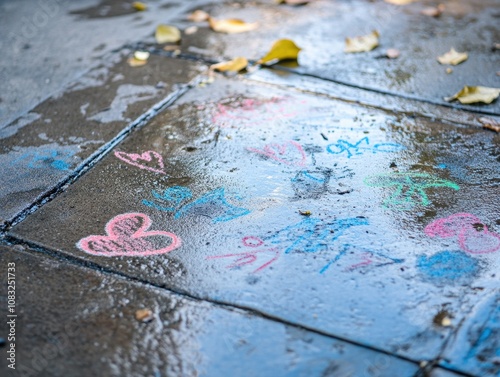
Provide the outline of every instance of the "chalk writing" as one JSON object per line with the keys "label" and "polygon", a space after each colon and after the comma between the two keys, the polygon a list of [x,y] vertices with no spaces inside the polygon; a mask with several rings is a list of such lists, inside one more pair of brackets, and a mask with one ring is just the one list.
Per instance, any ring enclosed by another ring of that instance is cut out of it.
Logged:
{"label": "chalk writing", "polygon": [[450,188],[455,190],[459,190],[459,186],[453,182],[447,180],[441,179],[426,173],[416,173],[407,172],[403,173],[389,173],[370,176],[364,179],[364,183],[368,186],[373,187],[390,187],[394,188],[393,194],[383,202],[384,207],[396,209],[412,209],[416,204],[420,204],[426,206],[430,204],[427,194],[425,190],[430,188],[441,187]]}
{"label": "chalk writing", "polygon": [[[105,228],[107,236],[93,235],[81,239],[76,246],[83,251],[89,254],[108,257],[117,256],[147,256],[167,253],[177,248],[181,245],[181,241],[179,237],[172,233],[164,231],[147,231],[150,227],[152,223],[151,219],[147,215],[140,213],[127,213],[115,217],[108,222]],[[156,246],[159,242],[160,247]]]}
{"label": "chalk writing", "polygon": [[303,167],[306,165],[306,161],[307,157],[304,150],[300,144],[294,141],[289,141],[283,144],[273,143],[265,145],[263,149],[247,148],[247,150],[264,156],[268,158],[287,165],[291,165]]}
{"label": "chalk writing", "polygon": [[337,155],[344,154],[350,159],[353,155],[361,155],[366,152],[370,152],[374,154],[382,152],[396,152],[405,149],[405,147],[399,144],[395,143],[377,143],[370,147],[370,142],[368,137],[364,137],[354,144],[352,144],[345,140],[339,139],[336,143],[328,145],[326,149],[328,153]]}
{"label": "chalk writing", "polygon": [[234,268],[252,264],[256,262],[260,257],[269,259],[252,272],[256,273],[269,266],[278,259],[280,251],[278,247],[270,248],[258,248],[264,244],[263,240],[257,237],[247,236],[242,239],[243,245],[249,249],[248,251],[239,253],[234,253],[216,256],[207,257],[207,259],[236,258],[235,261],[226,267],[231,269]]}
{"label": "chalk writing", "polygon": [[219,188],[208,192],[197,199],[185,204],[184,203],[192,198],[192,193],[190,189],[182,186],[174,186],[167,189],[161,194],[154,190],[152,192],[155,201],[145,200],[141,201],[145,205],[162,211],[174,213],[174,218],[177,219],[189,215],[205,216],[211,219],[213,223],[229,221],[241,216],[247,215],[251,212],[245,208],[235,206],[227,201],[224,188]]}
{"label": "chalk writing", "polygon": [[[354,174],[351,170],[346,168],[335,171],[331,169],[318,167],[314,170],[303,170],[297,173],[293,179],[291,179],[291,184],[295,194],[294,198],[295,200],[304,199],[317,199],[326,193],[330,192],[329,189],[328,184],[331,178],[340,179],[353,176]],[[336,192],[339,193],[343,193],[346,191]]]}
{"label": "chalk writing", "polygon": [[480,254],[496,252],[500,250],[500,235],[494,232],[490,232],[487,226],[481,222],[480,218],[468,213],[458,213],[445,218],[438,219],[427,225],[424,231],[429,237],[452,238],[456,238],[461,249],[472,254]]}
{"label": "chalk writing", "polygon": [[234,124],[240,126],[257,126],[265,122],[274,121],[281,119],[285,119],[293,117],[298,114],[296,110],[287,109],[288,99],[275,97],[270,99],[255,99],[249,98],[237,100],[231,99],[216,104],[215,112],[212,118],[212,122],[221,127],[228,127]]}
{"label": "chalk writing", "polygon": [[166,174],[164,168],[164,164],[162,156],[158,153],[154,151],[147,151],[140,154],[131,153],[127,153],[119,151],[115,151],[114,154],[115,156],[126,163],[139,168],[161,174]]}
{"label": "chalk writing", "polygon": [[12,161],[12,165],[17,164],[23,161],[28,161],[27,167],[36,169],[45,168],[48,166],[55,169],[65,171],[70,169],[71,165],[71,158],[74,154],[74,152],[62,152],[55,150],[48,150],[40,153],[34,152],[25,153],[18,158]]}
{"label": "chalk writing", "polygon": [[425,256],[420,256],[417,261],[417,268],[428,278],[433,281],[440,282],[451,283],[457,281],[462,281],[465,279],[473,277],[479,270],[478,262],[473,258],[461,251],[442,251],[429,257]]}
{"label": "chalk writing", "polygon": [[381,252],[358,247],[354,245],[344,244],[341,247],[337,255],[320,270],[320,273],[324,273],[333,265],[342,262],[348,266],[343,271],[351,271],[364,268],[369,266],[374,267],[379,267],[397,263],[401,263],[405,260],[390,257]]}

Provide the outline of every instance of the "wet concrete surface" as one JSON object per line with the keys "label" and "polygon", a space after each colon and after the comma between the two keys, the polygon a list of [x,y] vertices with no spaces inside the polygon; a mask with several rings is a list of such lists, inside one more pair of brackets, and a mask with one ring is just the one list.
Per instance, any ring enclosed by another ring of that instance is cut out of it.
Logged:
{"label": "wet concrete surface", "polygon": [[[150,123],[132,135],[63,194],[15,227],[9,235],[116,272],[196,297],[252,309],[281,320],[419,361],[438,358],[449,340],[484,296],[498,290],[499,220],[494,196],[498,193],[498,135],[485,130],[412,117],[304,93],[219,77],[212,85],[192,89]],[[122,233],[133,239],[150,237],[147,243],[119,238]]]}
{"label": "wet concrete surface", "polygon": [[[448,105],[443,98],[455,94],[465,85],[500,86],[500,78],[497,74],[500,58],[500,52],[493,47],[500,39],[500,32],[497,26],[500,9],[497,1],[470,1],[466,0],[446,2],[443,14],[438,18],[422,15],[421,11],[427,7],[436,5],[434,1],[420,1],[404,6],[397,6],[381,1],[368,1],[318,0],[301,7],[283,5],[279,6],[272,0],[258,2],[218,3],[202,7],[217,19],[238,18],[250,22],[259,22],[259,27],[250,33],[222,34],[211,31],[206,23],[200,23],[198,32],[191,35],[184,35],[182,41],[182,52],[186,54],[221,59],[243,56],[249,59],[257,60],[265,55],[275,41],[281,38],[292,39],[301,49],[297,66],[287,66],[291,70],[348,85],[433,103]],[[369,34],[373,30],[380,32],[380,46],[371,52],[350,54],[344,53],[345,38]],[[449,51],[451,47],[469,54],[468,61],[453,67],[453,73],[447,75],[445,66],[437,63],[437,57]],[[489,105],[462,105],[457,102],[450,105],[456,108],[465,108],[500,116],[500,101]],[[397,49],[402,53],[398,59],[384,59],[385,52],[391,48]],[[186,27],[194,23],[186,23],[183,17],[176,22]]]}
{"label": "wet concrete surface", "polygon": [[[81,267],[75,266],[25,250],[0,247],[0,264],[3,271],[15,264],[16,294],[15,318],[17,369],[6,375],[8,361],[3,356],[0,360],[2,375],[29,377],[34,376],[224,376],[235,375],[258,376],[373,376],[388,375],[410,377],[417,372],[419,366],[403,360],[277,322],[237,309],[227,308],[187,298],[152,287]],[[136,312],[144,309],[151,310],[149,321],[136,320]],[[3,290],[0,295],[1,311],[5,319],[8,297]],[[2,321],[2,334],[11,328]],[[0,347],[5,355],[10,343]]]}
{"label": "wet concrete surface", "polygon": [[[498,53],[490,48],[498,39],[496,2],[447,1],[443,15],[436,19],[419,14],[428,1],[397,7],[381,1],[316,1],[300,8],[261,2],[185,2],[151,1],[149,13],[133,13],[130,2],[104,0],[60,5],[64,20],[76,22],[73,32],[93,26],[97,32],[84,38],[88,45],[72,57],[58,49],[71,64],[53,75],[58,93],[37,105],[16,122],[0,125],[0,220],[0,259],[3,271],[15,262],[18,292],[18,375],[192,376],[382,376],[413,377],[500,376],[499,313],[500,221],[498,206],[500,134],[482,128],[478,118],[487,113],[498,119],[499,102],[484,106],[447,105],[441,100],[467,83],[498,87]],[[213,33],[202,22],[194,34],[183,33],[179,54],[161,50],[151,37],[156,23],[171,21],[184,30],[192,25],[185,16],[198,7],[219,18],[236,17],[262,24],[252,33],[225,35]],[[239,54],[256,60],[279,38],[292,38],[303,48],[297,65],[285,64],[237,76],[216,75],[213,84],[202,75],[209,63]],[[342,50],[345,37],[365,34],[374,29],[381,33],[381,46],[368,54],[345,55]],[[125,61],[135,48],[129,45],[109,54],[110,47],[133,36],[134,45],[147,47],[153,53],[145,67],[130,68]],[[447,76],[434,58],[452,47],[469,52],[469,59]],[[15,114],[40,95],[39,87],[15,106],[11,105],[27,87],[20,84],[0,110]],[[153,310],[153,321],[144,324],[134,318],[138,308]],[[94,68],[71,85],[61,88],[67,77],[76,77],[81,67]],[[400,49],[401,57],[395,60],[379,58],[388,47]],[[55,65],[50,62],[28,77],[36,82]],[[77,62],[77,58],[95,47],[98,65],[89,57]],[[0,313],[7,310],[8,298],[2,289]],[[117,34],[107,40],[100,26]],[[6,359],[0,359],[0,371],[7,370]],[[68,26],[61,21],[52,32]],[[10,22],[1,24],[0,30],[8,30]],[[14,8],[0,1],[3,10]]]}
{"label": "wet concrete surface", "polygon": [[200,64],[158,57],[152,57],[146,66],[133,68],[125,62],[132,52],[125,49],[108,57],[107,61],[64,90],[38,105],[21,118],[0,130],[0,154],[2,161],[0,168],[0,174],[3,178],[0,187],[0,218],[3,222],[11,220],[23,210],[87,163],[88,159],[141,117],[156,104],[160,104],[180,91],[204,69]]}

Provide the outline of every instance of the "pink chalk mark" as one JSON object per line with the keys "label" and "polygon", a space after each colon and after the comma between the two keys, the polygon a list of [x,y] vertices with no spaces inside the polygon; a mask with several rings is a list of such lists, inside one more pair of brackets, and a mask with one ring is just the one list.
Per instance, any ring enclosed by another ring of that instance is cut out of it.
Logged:
{"label": "pink chalk mark", "polygon": [[[87,253],[94,255],[110,257],[113,256],[145,256],[162,254],[167,253],[181,246],[181,241],[179,237],[172,233],[164,231],[147,231],[152,223],[151,219],[147,215],[140,213],[128,213],[116,216],[107,223],[105,229],[107,236],[93,235],[81,239],[77,244],[78,248]],[[169,245],[160,249],[156,249],[152,243],[146,238],[150,237],[165,237],[170,239]]]}
{"label": "pink chalk mark", "polygon": [[[424,230],[427,235],[431,237],[436,237],[447,238],[456,237],[461,249],[467,252],[474,254],[492,253],[500,250],[500,235],[489,231],[486,225],[484,225],[478,217],[468,213],[458,213],[444,218],[438,219],[427,225]],[[481,224],[482,230],[475,229],[474,224]]]}
{"label": "pink chalk mark", "polygon": [[[162,156],[158,153],[152,150],[141,153],[143,154],[128,153],[117,151],[114,152],[115,156],[126,163],[143,169],[162,174],[167,174],[164,170],[164,165]],[[154,163],[155,167],[146,165],[146,163]]]}
{"label": "pink chalk mark", "polygon": [[373,263],[373,262],[370,257],[371,257],[371,254],[367,253],[364,253],[362,259],[362,261],[356,264],[354,264],[347,268],[347,270],[353,270],[360,267],[367,266]]}
{"label": "pink chalk mark", "polygon": [[294,165],[302,167],[306,166],[306,161],[307,157],[304,150],[300,144],[294,141],[289,141],[283,144],[272,143],[265,145],[263,150],[252,148],[246,148],[250,151],[259,154],[263,155],[269,158],[287,165]]}
{"label": "pink chalk mark", "polygon": [[[231,268],[240,267],[246,265],[251,264],[257,261],[259,255],[264,255],[259,253],[270,253],[275,256],[252,272],[254,273],[259,272],[267,267],[277,260],[279,256],[279,248],[263,248],[265,249],[246,251],[248,252],[225,254],[227,255],[211,256],[205,259],[212,259],[231,258],[236,257],[237,259],[231,264],[225,267],[231,269]],[[265,242],[258,237],[252,236],[247,236],[242,239],[242,241],[245,246],[253,248],[261,246]]]}

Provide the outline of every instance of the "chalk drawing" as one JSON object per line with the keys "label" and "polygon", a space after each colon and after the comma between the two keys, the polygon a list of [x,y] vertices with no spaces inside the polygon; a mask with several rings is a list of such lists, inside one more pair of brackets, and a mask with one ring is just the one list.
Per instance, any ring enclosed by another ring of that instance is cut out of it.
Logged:
{"label": "chalk drawing", "polygon": [[325,273],[331,266],[340,262],[347,263],[347,267],[343,271],[351,271],[369,266],[374,267],[379,267],[397,263],[402,263],[405,259],[393,258],[388,256],[381,252],[364,248],[361,248],[357,246],[348,244],[345,244],[340,247],[340,250],[337,255],[320,270],[321,274]]}
{"label": "chalk drawing", "polygon": [[426,173],[419,173],[405,172],[403,173],[389,173],[370,176],[364,179],[364,183],[370,187],[391,187],[395,189],[392,195],[383,202],[383,206],[387,208],[398,209],[410,209],[419,204],[426,206],[430,204],[427,194],[425,190],[431,188],[439,187],[450,188],[455,190],[459,190],[459,186],[453,182],[436,177]]}
{"label": "chalk drawing", "polygon": [[272,143],[265,145],[263,149],[247,148],[247,150],[264,156],[268,158],[284,164],[302,167],[306,166],[306,161],[307,157],[304,150],[300,144],[294,141],[289,141],[283,144]]}
{"label": "chalk drawing", "polygon": [[23,161],[28,161],[26,166],[30,168],[37,169],[45,168],[48,166],[55,169],[63,171],[69,170],[71,166],[71,158],[74,154],[74,152],[62,152],[55,150],[48,150],[41,153],[33,152],[26,153],[22,155],[18,158],[12,161],[11,165],[17,164]]}
{"label": "chalk drawing", "polygon": [[451,283],[455,281],[463,281],[464,279],[471,278],[476,275],[479,270],[479,264],[475,259],[466,254],[461,251],[441,251],[429,257],[425,256],[420,256],[417,261],[417,267],[425,276],[431,280],[440,282]]}
{"label": "chalk drawing", "polygon": [[275,97],[270,99],[254,99],[250,98],[242,99],[230,99],[216,103],[214,114],[212,118],[212,122],[222,128],[233,125],[242,126],[250,126],[254,127],[267,122],[291,118],[297,115],[297,110],[286,109],[291,107],[288,99]]}
{"label": "chalk drawing", "polygon": [[345,140],[341,139],[338,140],[337,143],[329,144],[326,149],[328,153],[338,155],[344,154],[349,158],[355,155],[361,155],[366,152],[370,152],[374,154],[382,152],[398,152],[406,148],[404,146],[396,143],[377,143],[370,147],[370,142],[368,137],[364,137],[354,144],[352,144]]}
{"label": "chalk drawing", "polygon": [[472,254],[482,254],[496,252],[500,250],[500,235],[494,232],[490,232],[487,226],[481,222],[480,218],[468,213],[458,213],[444,218],[438,219],[427,225],[424,230],[427,235],[431,237],[450,238],[456,238],[461,249]]}
{"label": "chalk drawing", "polygon": [[174,186],[167,189],[161,194],[153,190],[151,195],[156,199],[152,201],[145,199],[141,202],[145,205],[162,211],[174,213],[174,218],[177,219],[189,215],[205,216],[211,219],[213,223],[224,222],[249,214],[250,210],[240,207],[235,206],[227,201],[224,188],[219,188],[208,192],[196,199],[188,203],[183,204],[192,198],[192,193],[190,189],[182,186]]}
{"label": "chalk drawing", "polygon": [[[351,169],[346,168],[335,170],[327,168],[318,167],[313,170],[305,170],[299,171],[291,181],[292,188],[295,194],[293,199],[297,200],[304,199],[318,199],[323,195],[331,192],[328,185],[332,177],[336,180],[353,176],[354,174]],[[338,191],[330,193],[339,193]]]}
{"label": "chalk drawing", "polygon": [[269,259],[267,260],[252,272],[254,273],[261,271],[270,265],[278,259],[280,252],[279,248],[276,247],[272,248],[259,248],[264,244],[263,240],[257,237],[247,236],[242,239],[243,245],[249,249],[248,251],[208,257],[205,259],[235,258],[236,260],[225,268],[231,269],[256,263],[259,258]]}
{"label": "chalk drawing", "polygon": [[140,154],[131,153],[127,153],[119,151],[115,151],[114,155],[121,160],[126,163],[139,168],[161,174],[166,174],[164,168],[164,164],[162,156],[158,153],[154,151],[147,151]]}
{"label": "chalk drawing", "polygon": [[[167,253],[177,248],[181,245],[181,239],[173,233],[162,231],[147,231],[152,224],[152,220],[147,215],[140,213],[127,213],[116,216],[107,223],[105,229],[107,236],[93,235],[84,238],[79,241],[76,246],[83,251],[89,254],[108,257],[117,256],[147,256]],[[158,242],[164,246],[156,247],[154,241]]]}

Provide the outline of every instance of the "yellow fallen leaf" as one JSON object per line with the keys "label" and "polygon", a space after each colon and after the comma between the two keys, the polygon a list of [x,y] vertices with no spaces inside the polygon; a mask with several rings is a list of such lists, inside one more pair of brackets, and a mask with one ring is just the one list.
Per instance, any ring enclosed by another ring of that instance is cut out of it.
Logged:
{"label": "yellow fallen leaf", "polygon": [[301,49],[292,40],[286,39],[282,39],[275,42],[267,54],[257,62],[258,64],[273,63],[284,60],[291,59],[296,60]]}
{"label": "yellow fallen leaf", "polygon": [[145,61],[149,59],[150,53],[146,51],[135,51],[134,53],[134,57],[136,60]]}
{"label": "yellow fallen leaf", "polygon": [[160,24],[156,29],[155,36],[157,43],[161,44],[166,43],[176,43],[180,41],[181,35],[180,31],[177,27],[169,25]]}
{"label": "yellow fallen leaf", "polygon": [[500,94],[500,89],[496,88],[492,88],[480,86],[464,86],[461,91],[460,91],[451,97],[445,97],[444,99],[449,102],[458,99],[460,103],[465,104],[479,103],[480,102],[488,104],[492,103]]}
{"label": "yellow fallen leaf", "polygon": [[207,21],[210,17],[208,13],[202,10],[196,10],[188,16],[188,20],[192,21],[193,22],[200,22]]}
{"label": "yellow fallen leaf", "polygon": [[210,68],[211,70],[226,71],[232,71],[237,72],[247,67],[248,63],[247,59],[243,57],[238,57],[232,60],[211,65]]}
{"label": "yellow fallen leaf", "polygon": [[344,52],[348,53],[367,52],[372,50],[379,45],[379,33],[375,30],[369,34],[364,36],[360,36],[352,38],[346,38]]}
{"label": "yellow fallen leaf", "polygon": [[134,9],[138,11],[143,11],[147,9],[147,5],[144,3],[136,1],[131,4]]}
{"label": "yellow fallen leaf", "polygon": [[462,53],[458,52],[453,48],[451,48],[451,50],[443,55],[438,57],[437,60],[442,64],[447,64],[456,65],[461,63],[468,59],[468,54],[464,52]]}
{"label": "yellow fallen leaf", "polygon": [[210,17],[208,20],[210,26],[214,31],[222,33],[238,33],[250,31],[256,29],[258,25],[257,23],[248,23],[242,20],[238,19],[229,19],[217,20]]}
{"label": "yellow fallen leaf", "polygon": [[404,5],[409,4],[417,0],[384,0],[385,2],[396,5]]}
{"label": "yellow fallen leaf", "polygon": [[500,133],[500,121],[497,120],[492,118],[484,117],[479,118],[479,120],[483,125],[483,128],[489,129],[494,131]]}
{"label": "yellow fallen leaf", "polygon": [[143,66],[147,64],[147,60],[141,60],[137,59],[134,57],[130,57],[127,61],[128,64],[132,67],[136,67]]}

